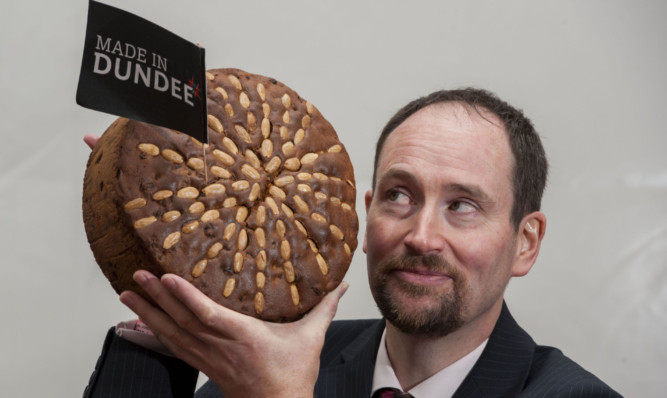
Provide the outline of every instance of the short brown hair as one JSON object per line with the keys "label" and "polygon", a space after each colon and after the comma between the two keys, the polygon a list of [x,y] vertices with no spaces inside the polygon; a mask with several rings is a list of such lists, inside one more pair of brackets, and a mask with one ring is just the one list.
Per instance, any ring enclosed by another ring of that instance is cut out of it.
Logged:
{"label": "short brown hair", "polygon": [[398,111],[387,123],[381,133],[376,145],[376,149],[372,184],[375,189],[377,167],[380,154],[386,140],[393,130],[419,110],[436,103],[457,102],[469,106],[478,111],[488,110],[502,121],[507,132],[511,149],[514,157],[513,176],[513,205],[511,215],[511,221],[517,229],[521,220],[529,212],[540,210],[541,200],[546,184],[548,172],[548,163],[541,140],[532,123],[520,110],[513,107],[489,91],[475,88],[465,88],[453,90],[440,90],[410,102]]}

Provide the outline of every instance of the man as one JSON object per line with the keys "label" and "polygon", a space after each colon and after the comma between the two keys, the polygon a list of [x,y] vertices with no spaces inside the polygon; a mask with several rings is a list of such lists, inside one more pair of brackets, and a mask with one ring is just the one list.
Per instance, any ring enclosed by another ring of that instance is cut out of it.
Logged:
{"label": "man", "polygon": [[[154,307],[134,293],[123,293],[120,300],[141,317],[170,352],[211,378],[198,392],[196,396],[264,397],[324,397],[370,397],[386,386],[418,397],[504,397],[525,396],[614,397],[620,395],[553,348],[539,346],[515,323],[503,301],[504,290],[512,277],[526,275],[537,258],[547,219],[539,210],[547,174],[547,162],[541,142],[530,121],[523,114],[484,90],[467,89],[437,92],[409,103],[388,122],[377,143],[372,190],[366,193],[367,227],[364,242],[371,290],[384,320],[330,322],[346,284],[333,291],[306,318],[292,324],[276,325],[245,317],[213,303],[182,279],[169,274],[160,280],[141,270],[134,277],[162,309]],[[111,334],[87,392],[91,397],[112,391],[141,391],[148,395],[152,388],[165,388],[173,395],[192,393],[196,372],[181,362],[138,348]],[[126,377],[133,377],[137,386],[129,389]],[[145,369],[149,369],[154,382],[149,382]],[[177,367],[184,375],[174,374]]]}

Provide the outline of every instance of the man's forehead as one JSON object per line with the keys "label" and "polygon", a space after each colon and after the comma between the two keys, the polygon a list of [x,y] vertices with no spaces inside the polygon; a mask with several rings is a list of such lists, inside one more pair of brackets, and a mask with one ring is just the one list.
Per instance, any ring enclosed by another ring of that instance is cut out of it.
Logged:
{"label": "man's forehead", "polygon": [[513,158],[507,134],[500,120],[488,111],[477,112],[474,107],[459,103],[450,102],[430,105],[413,114],[396,128],[388,137],[379,159],[378,170],[380,177],[398,164],[415,161],[426,166],[439,165],[453,169],[467,170],[471,173],[495,174],[499,177],[504,175],[503,181],[511,177]]}
{"label": "man's forehead", "polygon": [[481,149],[487,144],[497,145],[509,149],[509,137],[503,122],[494,114],[485,108],[472,106],[468,104],[457,102],[442,102],[440,103],[432,104],[414,113],[394,129],[389,135],[380,155],[384,155],[384,147],[401,146],[407,140],[430,140],[436,143],[442,140],[449,140],[452,145],[472,139],[478,143],[477,147]]}
{"label": "man's forehead", "polygon": [[483,126],[497,131],[499,129],[506,133],[504,123],[492,112],[484,107],[457,101],[448,101],[446,102],[441,102],[429,105],[411,115],[406,121],[410,120],[413,116],[420,117],[429,117],[435,120],[442,119],[460,126],[477,127]]}

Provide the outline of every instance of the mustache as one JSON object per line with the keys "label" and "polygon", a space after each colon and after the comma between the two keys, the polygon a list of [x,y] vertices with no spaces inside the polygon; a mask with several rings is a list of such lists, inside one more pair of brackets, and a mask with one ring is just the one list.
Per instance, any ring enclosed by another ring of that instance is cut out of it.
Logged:
{"label": "mustache", "polygon": [[444,259],[436,254],[418,255],[403,254],[386,258],[378,263],[377,271],[383,273],[395,270],[410,270],[418,268],[424,268],[430,271],[444,273],[446,273],[452,276],[457,276],[459,273],[457,269]]}

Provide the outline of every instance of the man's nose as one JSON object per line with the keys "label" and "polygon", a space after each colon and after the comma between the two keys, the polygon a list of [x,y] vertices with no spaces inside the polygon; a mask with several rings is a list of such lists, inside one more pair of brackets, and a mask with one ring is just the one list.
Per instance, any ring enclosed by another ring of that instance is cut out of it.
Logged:
{"label": "man's nose", "polygon": [[445,245],[444,233],[446,228],[444,219],[435,208],[423,207],[421,209],[406,220],[409,224],[409,230],[404,239],[404,244],[417,254],[428,254],[440,252],[444,249]]}

